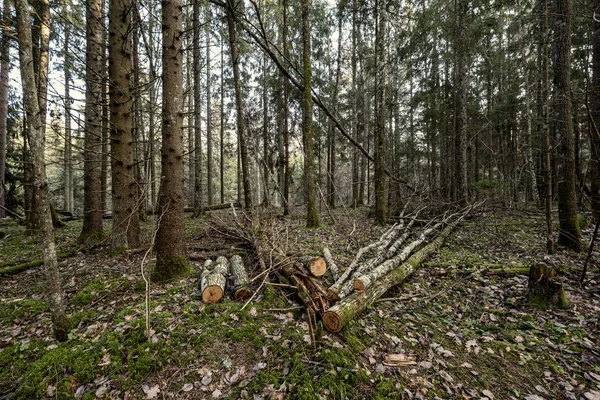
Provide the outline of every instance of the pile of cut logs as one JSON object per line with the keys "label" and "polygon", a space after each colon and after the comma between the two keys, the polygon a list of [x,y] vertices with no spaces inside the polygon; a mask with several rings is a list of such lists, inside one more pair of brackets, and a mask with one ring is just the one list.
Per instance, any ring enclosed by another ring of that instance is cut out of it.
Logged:
{"label": "pile of cut logs", "polygon": [[205,261],[200,278],[200,288],[202,296],[202,300],[206,303],[214,304],[218,302],[224,297],[226,290],[231,289],[234,299],[239,301],[248,299],[252,293],[249,286],[249,279],[243,263],[242,257],[238,255],[234,255],[229,260],[223,256],[218,257],[215,261],[208,259]]}
{"label": "pile of cut logs", "polygon": [[[283,276],[297,288],[298,296],[306,308],[310,325],[315,325],[319,316],[327,330],[335,332],[339,331],[366,308],[371,305],[392,287],[401,283],[416,270],[421,263],[440,248],[446,238],[451,232],[471,211],[472,207],[448,216],[426,222],[418,229],[413,229],[419,212],[411,217],[401,218],[399,223],[386,230],[378,240],[360,249],[351,263],[340,277],[339,270],[328,248],[323,248],[323,257],[288,263],[282,269]],[[327,268],[331,271],[335,283],[326,288],[317,277],[322,276]],[[367,260],[362,260],[363,256],[368,256]]]}

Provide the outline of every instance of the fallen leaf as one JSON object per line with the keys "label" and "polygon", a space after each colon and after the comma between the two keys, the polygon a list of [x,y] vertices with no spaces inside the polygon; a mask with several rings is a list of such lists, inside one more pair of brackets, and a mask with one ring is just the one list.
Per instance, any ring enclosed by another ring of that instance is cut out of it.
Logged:
{"label": "fallen leaf", "polygon": [[108,388],[104,385],[102,385],[96,390],[95,394],[96,398],[103,398]]}
{"label": "fallen leaf", "polygon": [[492,400],[495,398],[492,392],[488,390],[483,390],[482,393],[487,397]]}
{"label": "fallen leaf", "polygon": [[142,389],[146,395],[146,398],[149,399],[153,399],[157,396],[160,391],[160,389],[158,385],[154,385],[154,386],[150,388],[148,385],[144,385],[142,388]]}
{"label": "fallen leaf", "polygon": [[185,392],[188,392],[192,390],[194,386],[193,385],[192,383],[187,383],[183,386],[182,390]]}

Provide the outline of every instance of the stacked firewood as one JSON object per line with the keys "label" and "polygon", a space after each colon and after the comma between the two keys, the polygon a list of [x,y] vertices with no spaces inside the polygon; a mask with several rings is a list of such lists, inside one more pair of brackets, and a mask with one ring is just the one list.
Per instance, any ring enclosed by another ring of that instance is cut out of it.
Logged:
{"label": "stacked firewood", "polygon": [[231,289],[234,299],[239,301],[248,299],[252,293],[249,287],[249,279],[241,256],[235,255],[228,259],[223,256],[219,257],[214,261],[210,259],[206,260],[203,267],[200,278],[200,287],[202,299],[205,303],[213,304],[219,302],[224,296],[227,290]]}
{"label": "stacked firewood", "polygon": [[[419,212],[409,217],[402,217],[399,222],[385,231],[378,240],[360,249],[350,264],[341,275],[332,255],[328,248],[323,248],[323,256],[315,259],[289,263],[282,270],[287,279],[297,288],[299,298],[307,309],[309,322],[315,323],[320,318],[325,328],[330,331],[337,332],[390,289],[410,276],[423,261],[440,248],[447,236],[471,211],[472,207],[453,214],[426,221],[418,220]],[[318,278],[311,266],[322,262],[331,272],[336,282],[326,288]],[[413,228],[417,221],[419,221],[420,229]]]}

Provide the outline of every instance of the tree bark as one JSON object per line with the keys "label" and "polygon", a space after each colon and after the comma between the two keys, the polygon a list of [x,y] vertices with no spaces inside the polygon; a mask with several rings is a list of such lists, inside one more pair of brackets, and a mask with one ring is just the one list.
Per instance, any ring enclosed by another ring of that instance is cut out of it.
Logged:
{"label": "tree bark", "polygon": [[[593,37],[592,46],[592,87],[590,91],[591,101],[591,108],[590,112],[592,116],[590,138],[590,144],[591,162],[590,166],[592,202],[592,209],[596,220],[600,219],[600,19],[594,18],[592,22],[592,33]],[[600,0],[594,0],[593,7],[596,15],[600,15]]]}
{"label": "tree bark", "polygon": [[455,199],[463,206],[467,206],[468,202],[467,173],[468,175],[467,154],[467,91],[468,87],[467,34],[467,28],[465,22],[465,15],[468,11],[468,4],[467,0],[459,0],[457,3],[458,24],[456,34],[455,52],[456,52],[456,80],[455,108],[456,112],[455,125]]}
{"label": "tree bark", "polygon": [[5,183],[7,147],[8,141],[7,128],[8,106],[8,96],[9,88],[8,84],[10,63],[9,59],[10,55],[10,43],[8,27],[9,25],[10,1],[4,0],[3,5],[2,22],[3,20],[2,38],[0,44],[0,219],[6,216],[5,210],[6,204],[6,187]]}
{"label": "tree bark", "polygon": [[310,10],[311,0],[301,0],[302,14],[302,30],[303,52],[303,80],[302,113],[302,130],[304,149],[305,154],[304,161],[304,173],[307,207],[306,227],[310,228],[314,228],[319,226],[319,220],[316,207],[316,188],[314,167],[312,105],[312,77],[311,54]]}
{"label": "tree bark", "polygon": [[252,209],[252,193],[250,177],[246,132],[246,127],[244,117],[244,110],[240,71],[239,68],[239,57],[234,13],[238,12],[238,7],[243,7],[243,1],[239,2],[236,0],[227,0],[226,9],[229,38],[234,80],[235,96],[237,116],[237,124],[238,142],[242,174],[242,179],[244,191],[244,202],[247,209]]}
{"label": "tree bark", "polygon": [[375,125],[375,155],[374,170],[375,192],[375,222],[380,225],[384,225],[387,221],[386,192],[385,165],[386,161],[385,157],[386,151],[385,131],[386,111],[385,97],[387,76],[386,75],[385,47],[384,42],[386,23],[386,10],[378,0],[375,2],[376,12],[376,48],[375,67],[377,75],[375,85],[376,96],[375,105],[376,120]]}
{"label": "tree bark", "polygon": [[[70,61],[67,55],[70,49],[70,41],[71,29],[69,24],[65,24],[64,31],[63,63],[64,77],[64,89],[65,117],[64,128],[65,134],[64,157],[64,177],[63,188],[64,192],[63,199],[63,209],[67,211],[73,211],[73,175],[72,150],[71,113],[70,115],[71,101],[70,91],[71,77]],[[66,6],[63,11],[68,14],[69,10]]]}
{"label": "tree bark", "polygon": [[194,182],[194,218],[198,218],[201,214],[201,210],[203,202],[203,189],[202,178],[203,174],[202,159],[201,116],[200,110],[201,100],[201,82],[202,78],[201,74],[200,29],[200,16],[201,10],[199,1],[194,1],[193,10],[193,62],[194,84],[194,103],[195,109],[194,115],[195,119],[194,126],[194,159],[195,163]]}
{"label": "tree bark", "polygon": [[581,233],[579,225],[577,209],[575,161],[572,119],[571,85],[570,80],[571,25],[572,13],[570,0],[556,0],[555,27],[555,55],[553,68],[554,72],[554,90],[555,98],[554,102],[556,115],[555,121],[557,136],[560,141],[559,151],[560,173],[558,196],[560,229],[558,243],[578,252],[581,248]]}
{"label": "tree bark", "polygon": [[103,233],[103,214],[104,206],[102,200],[102,194],[103,124],[103,113],[105,93],[103,91],[103,83],[105,75],[104,62],[104,16],[101,0],[87,0],[86,7],[86,93],[85,116],[84,151],[84,198],[83,225],[80,239],[85,240],[89,239],[96,240],[100,239]]}
{"label": "tree bark", "polygon": [[241,256],[237,255],[233,255],[229,261],[232,279],[232,284],[234,292],[234,298],[239,301],[248,299],[252,293],[248,286],[249,282],[248,274],[247,273]]}
{"label": "tree bark", "polygon": [[35,194],[40,208],[42,241],[43,245],[44,262],[46,266],[48,285],[48,298],[52,319],[55,337],[60,341],[67,340],[71,324],[65,312],[64,301],[64,295],[61,285],[50,208],[48,197],[48,185],[45,168],[45,157],[44,153],[45,141],[43,131],[33,65],[32,42],[30,19],[29,9],[26,0],[15,0],[19,46],[19,53],[24,105],[27,115],[31,153],[33,160],[34,184],[36,188]]}
{"label": "tree bark", "polygon": [[139,214],[137,210],[140,205],[137,196],[138,192],[134,174],[134,152],[132,86],[131,78],[132,72],[131,14],[131,0],[109,0],[109,66],[110,124],[112,188],[113,217],[111,250],[114,254],[126,249],[139,247]]}
{"label": "tree bark", "polygon": [[212,126],[211,92],[211,68],[210,64],[211,58],[210,54],[211,40],[211,33],[210,29],[211,23],[211,7],[210,2],[206,2],[206,9],[205,36],[206,42],[206,91],[207,101],[206,99],[207,111],[206,113],[207,117],[206,133],[207,137],[206,147],[207,151],[207,200],[208,204],[213,204],[214,200],[213,193],[213,149]]}
{"label": "tree bark", "polygon": [[162,68],[163,94],[162,117],[163,122],[161,155],[162,159],[162,180],[159,195],[159,216],[155,248],[157,255],[157,261],[153,279],[160,281],[165,281],[180,275],[187,273],[184,221],[184,180],[182,127],[183,119],[183,90],[182,53],[182,0],[173,0],[163,3],[162,12]]}
{"label": "tree bark", "polygon": [[205,303],[212,304],[219,302],[223,298],[226,287],[226,279],[229,269],[229,262],[226,257],[220,256],[212,265],[210,272],[202,276],[201,281],[201,287],[202,299]]}

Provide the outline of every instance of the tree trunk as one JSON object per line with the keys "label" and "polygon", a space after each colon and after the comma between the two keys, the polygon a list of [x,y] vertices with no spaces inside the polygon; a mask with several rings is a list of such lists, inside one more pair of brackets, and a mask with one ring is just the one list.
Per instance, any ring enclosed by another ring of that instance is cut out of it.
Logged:
{"label": "tree trunk", "polygon": [[[592,24],[593,39],[592,66],[592,87],[590,91],[591,101],[591,114],[592,118],[591,125],[590,145],[591,161],[590,167],[592,202],[592,210],[596,219],[600,219],[600,19],[594,18]],[[598,16],[600,12],[600,0],[594,0],[593,5],[594,10]]]}
{"label": "tree trunk", "polygon": [[376,37],[376,58],[375,63],[376,75],[375,89],[376,93],[375,106],[375,113],[376,117],[375,126],[375,155],[374,170],[375,192],[375,223],[383,225],[387,222],[386,191],[385,167],[386,159],[385,123],[386,119],[386,107],[385,96],[387,82],[385,54],[385,46],[384,42],[386,26],[386,9],[379,0],[375,2],[376,21],[375,33]]}
{"label": "tree trunk", "polygon": [[6,216],[5,210],[6,204],[6,187],[5,183],[7,146],[8,141],[7,128],[8,106],[8,97],[9,87],[8,85],[10,64],[9,59],[10,41],[8,28],[9,24],[10,4],[10,0],[4,0],[2,18],[4,28],[2,30],[2,38],[0,44],[0,219]]}
{"label": "tree trunk", "polygon": [[237,0],[227,0],[226,12],[230,45],[230,52],[232,61],[234,82],[237,117],[237,126],[238,140],[244,192],[245,208],[252,209],[252,191],[251,187],[246,135],[247,135],[244,117],[244,110],[240,71],[239,68],[239,57],[234,14],[237,10],[238,6],[243,8],[243,2],[237,3],[233,3]]}
{"label": "tree trunk", "polygon": [[268,207],[271,203],[270,199],[269,180],[270,171],[269,170],[269,144],[270,140],[269,135],[269,126],[268,103],[267,61],[267,55],[263,54],[262,76],[263,86],[262,90],[263,124],[262,128],[263,150],[263,168],[262,172],[263,194],[263,204]]}
{"label": "tree trunk", "polygon": [[[280,161],[282,165],[282,185],[283,195],[284,215],[289,215],[290,211],[289,206],[289,189],[291,178],[291,173],[289,163],[289,83],[287,77],[283,76],[283,142],[284,151]],[[282,36],[284,57],[289,60],[289,54],[287,38],[288,34],[287,13],[287,0],[282,0],[283,12],[283,17]]]}
{"label": "tree trunk", "polygon": [[131,80],[132,71],[131,20],[131,2],[127,0],[110,0],[109,11],[109,77],[111,144],[112,197],[113,209],[112,241],[111,248],[114,254],[126,249],[139,247],[139,214],[137,210],[140,205],[137,196],[138,192],[134,174],[134,149],[133,126],[133,112]]}
{"label": "tree trunk", "polygon": [[312,77],[311,54],[310,10],[311,0],[301,0],[302,14],[302,31],[303,53],[303,67],[304,89],[302,99],[302,129],[304,149],[305,154],[304,161],[304,175],[307,205],[306,227],[310,228],[314,228],[319,226],[319,220],[316,207],[316,190],[314,166],[313,138],[312,95]]}
{"label": "tree trunk", "polygon": [[577,210],[576,181],[573,127],[572,120],[571,84],[570,79],[571,23],[572,13],[570,0],[556,0],[555,29],[555,55],[553,68],[554,72],[554,89],[555,99],[554,103],[556,112],[555,124],[557,131],[557,137],[561,139],[559,149],[560,175],[558,195],[560,229],[558,243],[578,252],[581,248],[581,233],[579,225]]}
{"label": "tree trunk", "polygon": [[201,209],[203,202],[203,191],[202,178],[203,174],[202,161],[201,115],[200,111],[201,99],[201,77],[200,28],[200,16],[201,10],[199,1],[195,1],[193,7],[193,62],[194,84],[194,115],[195,119],[194,126],[194,160],[195,164],[194,181],[194,218],[198,218],[201,214]]}
{"label": "tree trunk", "polygon": [[[355,121],[352,126],[354,133],[354,137],[357,142],[360,142],[359,135],[358,103],[357,100],[358,96],[357,79],[357,39],[358,9],[357,0],[352,0],[352,48],[351,63],[352,85],[352,114],[355,119]],[[352,207],[357,207],[359,204],[359,159],[360,155],[357,149],[353,149],[352,156]]]}
{"label": "tree trunk", "polygon": [[221,36],[220,41],[220,55],[221,59],[220,70],[220,199],[221,203],[225,202],[224,198],[225,194],[224,177],[225,160],[224,141],[224,123],[225,125],[224,118],[224,58],[223,39]]}
{"label": "tree trunk", "polygon": [[206,2],[206,20],[205,24],[206,48],[206,91],[207,101],[206,99],[207,111],[206,113],[207,117],[206,133],[207,137],[206,147],[207,151],[207,203],[212,205],[214,201],[213,192],[213,149],[212,126],[211,92],[211,68],[210,64],[211,58],[210,52],[211,40],[211,10],[210,2]]}
{"label": "tree trunk", "polygon": [[467,0],[459,0],[457,4],[458,23],[457,30],[456,42],[455,46],[457,67],[456,80],[457,78],[455,99],[456,103],[455,108],[456,112],[455,125],[455,198],[462,206],[468,205],[467,171],[468,173],[467,156],[467,100],[468,78],[467,43],[467,28],[465,24],[465,15],[468,10],[468,5]]}
{"label": "tree trunk", "polygon": [[[64,30],[63,65],[64,74],[65,116],[64,128],[65,134],[64,157],[64,178],[63,187],[64,191],[63,202],[63,209],[67,211],[73,211],[73,176],[72,153],[71,114],[70,113],[71,103],[70,88],[71,80],[70,61],[67,56],[70,46],[70,28],[69,24],[65,24]],[[64,12],[68,13],[66,6]]]}
{"label": "tree trunk", "polygon": [[103,211],[102,193],[103,125],[103,111],[105,94],[103,90],[103,82],[105,75],[104,62],[104,18],[101,0],[87,0],[86,9],[86,88],[84,150],[84,202],[83,225],[80,239],[85,240],[89,239],[96,240],[100,239],[103,233],[102,219]]}
{"label": "tree trunk", "polygon": [[40,207],[41,226],[44,260],[46,267],[48,283],[48,298],[52,319],[55,337],[60,341],[66,341],[70,330],[71,324],[65,312],[64,301],[64,295],[61,285],[50,208],[50,204],[48,200],[48,185],[45,168],[45,158],[44,154],[45,142],[43,131],[33,66],[32,41],[29,9],[26,0],[15,0],[15,5],[17,20],[21,76],[23,89],[23,100],[26,111],[29,131],[28,133],[33,161],[34,183],[36,188],[35,194],[37,198],[37,203]]}
{"label": "tree trunk", "polygon": [[155,249],[157,256],[157,261],[153,276],[155,280],[166,281],[180,275],[187,273],[184,221],[184,180],[182,127],[183,119],[183,90],[182,53],[182,0],[173,0],[163,3],[162,12],[162,39],[163,94],[162,117],[163,123],[161,156],[162,164],[162,180],[159,195],[159,215]]}
{"label": "tree trunk", "polygon": [[[336,207],[336,179],[336,141],[335,128],[332,122],[330,124],[329,139],[329,170],[327,174],[328,180],[328,192],[327,194],[329,205],[332,209]],[[342,49],[342,24],[343,20],[342,15],[343,10],[339,9],[338,12],[338,37],[337,50],[336,71],[333,95],[333,102],[332,107],[335,114],[337,117],[339,114],[339,102],[338,97],[341,73]]]}

